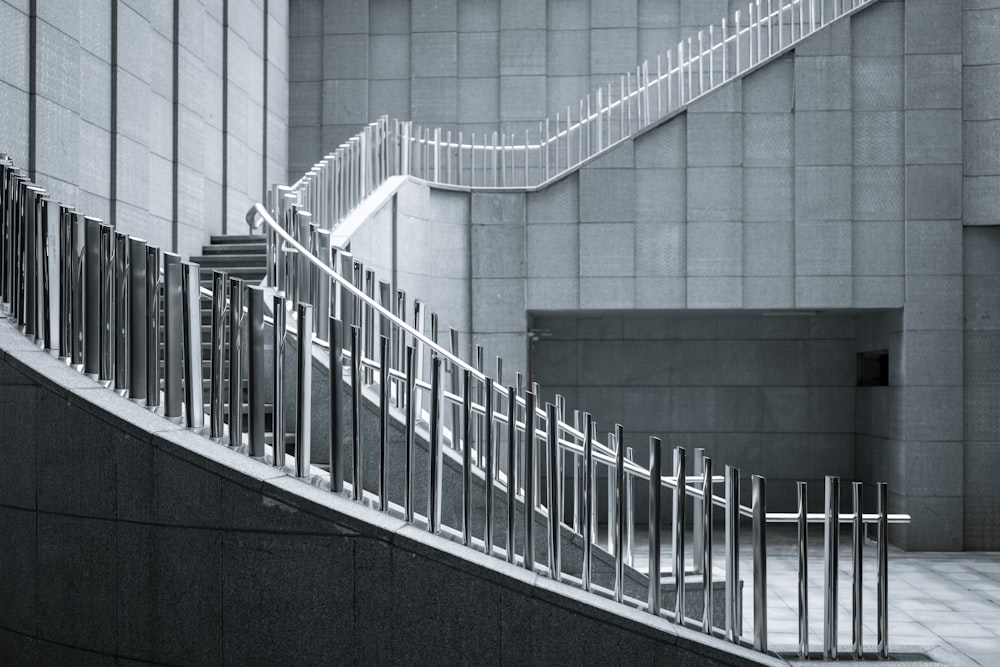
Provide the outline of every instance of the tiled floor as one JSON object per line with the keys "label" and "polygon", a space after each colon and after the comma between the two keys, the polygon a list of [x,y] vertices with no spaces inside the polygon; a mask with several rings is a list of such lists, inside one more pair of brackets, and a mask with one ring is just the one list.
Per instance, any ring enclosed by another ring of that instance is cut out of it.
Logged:
{"label": "tiled floor", "polygon": [[[889,641],[891,654],[907,662],[923,653],[937,662],[952,665],[1000,666],[1000,553],[907,553],[891,546],[889,556]],[[768,647],[793,660],[798,650],[798,561],[794,530],[771,528],[768,534]],[[823,531],[812,529],[809,541],[809,647],[814,656],[823,650]],[[852,569],[850,533],[844,532],[841,537],[838,588],[838,649],[842,664],[851,656],[851,601]],[[863,563],[863,641],[866,655],[874,654],[876,642],[876,578],[874,545],[865,545]],[[753,572],[748,530],[744,530],[740,558],[741,577],[744,581],[743,636],[753,637]],[[649,551],[643,546],[642,531],[637,531],[635,566],[645,571]],[[721,580],[724,560],[722,533],[715,540],[714,569]],[[662,563],[669,564],[670,539],[665,535]],[[691,564],[690,545],[687,560]]]}

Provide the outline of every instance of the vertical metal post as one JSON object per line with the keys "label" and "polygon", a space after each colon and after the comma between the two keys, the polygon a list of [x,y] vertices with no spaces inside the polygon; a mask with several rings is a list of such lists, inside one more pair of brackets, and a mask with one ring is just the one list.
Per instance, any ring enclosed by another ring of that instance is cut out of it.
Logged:
{"label": "vertical metal post", "polygon": [[362,394],[362,371],[361,332],[358,326],[351,326],[351,349],[352,437],[352,499],[356,501],[362,501],[364,497],[363,489],[364,483],[364,464],[362,448],[361,408]]}
{"label": "vertical metal post", "polygon": [[662,444],[659,438],[650,436],[649,471],[648,539],[649,543],[648,578],[648,610],[653,614],[659,616],[661,611],[660,578],[661,524],[661,454]]}
{"label": "vertical metal post", "polygon": [[411,346],[406,346],[405,375],[405,404],[406,418],[405,429],[404,492],[403,496],[404,520],[410,523],[413,519],[413,465],[415,429],[417,417],[415,395],[417,393],[415,367],[415,349]]}
{"label": "vertical metal post", "polygon": [[[284,401],[285,354],[287,337],[286,320],[287,313],[286,306],[286,298],[279,294],[273,296],[273,379],[274,383],[272,425],[272,446],[273,466],[278,467],[284,467],[286,458],[285,443],[286,435]],[[337,385],[332,379],[336,377],[331,364],[331,378],[332,387]]]}
{"label": "vertical metal post", "polygon": [[[160,249],[154,246],[146,246],[146,295],[148,312],[146,338],[146,355],[147,407],[154,408],[160,406],[160,342],[161,296]],[[75,313],[73,321],[78,322],[78,332],[83,335],[82,319],[78,320]],[[83,303],[81,299],[74,302],[74,313],[79,306],[82,310]],[[76,270],[76,276],[82,276],[82,270]],[[82,250],[78,256],[82,259]],[[76,356],[77,347],[73,354]]]}
{"label": "vertical metal post", "polygon": [[[463,430],[461,440],[462,468],[462,477],[463,521],[462,525],[463,543],[468,547],[471,537],[471,523],[472,501],[471,490],[472,468],[471,448],[472,440],[472,402],[471,373],[470,369],[465,369],[463,376],[462,407],[462,426]],[[459,442],[456,435],[453,439],[453,445],[457,447]]]}
{"label": "vertical metal post", "polygon": [[555,405],[549,402],[546,406],[546,434],[548,454],[548,507],[549,539],[548,548],[550,576],[557,581],[561,580],[561,537],[560,528],[562,511],[561,492],[561,471],[559,463],[559,434],[558,413]]}
{"label": "vertical metal post", "polygon": [[798,581],[799,656],[802,660],[807,658],[809,654],[808,599],[808,498],[806,482],[796,482],[798,500],[797,521]]}
{"label": "vertical metal post", "polygon": [[[423,357],[424,353],[424,343],[418,339],[413,340],[415,362],[414,367],[414,373],[416,378],[423,378],[424,361]],[[413,326],[420,333],[424,332],[425,309],[424,304],[421,300],[417,299],[414,302],[414,315]],[[423,396],[420,390],[408,395],[408,397],[412,395],[414,402],[414,406],[415,418],[419,420],[422,416]]]}
{"label": "vertical metal post", "polygon": [[123,396],[128,395],[130,371],[129,366],[130,357],[129,313],[130,299],[129,288],[130,282],[129,277],[129,238],[125,233],[116,232],[114,235],[115,251],[113,286],[114,294],[114,329],[113,333],[114,361],[114,387]]}
{"label": "vertical metal post", "polygon": [[837,589],[839,550],[839,477],[828,475],[825,479],[824,547],[824,659],[832,660],[837,658]]}
{"label": "vertical metal post", "polygon": [[[86,277],[85,273],[86,253],[85,241],[86,237],[86,219],[82,214],[74,213],[72,219],[71,242],[70,246],[72,275],[70,280],[72,287],[70,291],[71,331],[71,363],[82,370],[84,365],[86,327],[85,320]],[[150,278],[148,270],[150,252],[158,259],[157,248],[147,248],[147,281],[153,280],[159,285],[159,271],[158,262],[155,278]],[[158,307],[150,301],[148,305],[151,316],[149,321],[158,325]],[[151,363],[148,353],[146,363]],[[158,406],[158,387],[157,389],[156,403]],[[149,294],[147,282],[147,299]],[[8,237],[8,245],[12,241]],[[147,328],[147,344],[149,343]],[[5,279],[10,279],[5,273]],[[147,405],[149,403],[147,390]],[[8,264],[12,263],[8,257]],[[12,269],[8,266],[8,271]]]}
{"label": "vertical metal post", "polygon": [[516,427],[517,415],[517,394],[514,386],[507,386],[507,470],[506,482],[507,494],[507,528],[506,539],[507,563],[513,563],[515,556],[515,526],[517,490],[515,472],[517,468],[517,431]]}
{"label": "vertical metal post", "polygon": [[861,660],[863,656],[862,606],[863,594],[862,580],[863,574],[863,494],[863,482],[852,482],[853,511],[852,532],[852,555],[853,559],[852,578],[852,633],[853,655],[854,659]]}
{"label": "vertical metal post", "polygon": [[311,395],[313,316],[311,304],[300,303],[297,308],[298,320],[298,361],[296,409],[296,477],[309,477],[311,453]]}
{"label": "vertical metal post", "polygon": [[536,463],[534,454],[535,432],[535,392],[525,392],[526,407],[523,446],[523,471],[525,536],[524,557],[524,567],[530,571],[534,570],[534,526],[535,504],[535,479]]}
{"label": "vertical metal post", "polygon": [[740,638],[741,614],[739,569],[739,538],[740,490],[739,469],[726,465],[725,470],[725,491],[726,513],[725,521],[726,535],[726,579],[725,586],[726,608],[726,621],[725,638],[731,642],[738,643]]}
{"label": "vertical metal post", "polygon": [[485,415],[485,440],[484,444],[486,463],[484,468],[485,478],[485,488],[486,496],[484,536],[486,554],[492,554],[494,541],[493,530],[494,523],[493,518],[495,485],[494,434],[494,390],[493,379],[487,375],[485,383],[485,399],[484,403]]}
{"label": "vertical metal post", "polygon": [[701,525],[703,532],[701,558],[701,568],[703,576],[703,606],[702,629],[704,633],[711,634],[714,620],[713,571],[712,573],[713,557],[712,551],[713,541],[712,525],[713,521],[713,482],[712,477],[713,471],[712,458],[702,456],[702,473],[703,479],[702,486],[703,502],[701,507],[702,513]]}
{"label": "vertical metal post", "polygon": [[759,651],[767,652],[767,597],[766,524],[766,479],[759,475],[752,475],[752,525],[754,580],[754,648]]}
{"label": "vertical metal post", "polygon": [[888,611],[888,492],[886,483],[880,482],[877,485],[877,509],[878,519],[877,542],[877,652],[880,659],[888,659],[889,655],[888,640],[889,634]]}
{"label": "vertical metal post", "polygon": [[[625,483],[624,496],[625,528],[625,540],[623,546],[625,562],[628,566],[632,567],[634,560],[634,494],[633,490],[634,486],[634,480],[632,474],[627,473],[624,479]],[[633,448],[629,447],[626,450],[626,460],[631,463],[634,462]]]}
{"label": "vertical metal post", "polygon": [[673,538],[673,566],[676,590],[674,617],[675,623],[684,624],[686,614],[685,609],[686,596],[685,585],[685,530],[684,526],[686,511],[686,450],[682,447],[674,447],[673,471],[676,482],[673,500],[672,534]]}
{"label": "vertical metal post", "polygon": [[247,328],[249,352],[248,359],[248,416],[249,426],[248,431],[249,453],[251,457],[261,458],[265,457],[265,379],[266,375],[264,356],[265,337],[264,318],[264,288],[251,285],[248,289],[248,313]]}
{"label": "vertical metal post", "polygon": [[[100,335],[100,358],[99,381],[114,382],[114,336],[115,302],[114,231],[110,225],[102,225],[100,231]],[[28,323],[30,327],[34,318],[30,306],[33,302],[29,300]],[[33,290],[28,290],[28,298],[33,300]],[[181,282],[177,283],[178,290],[181,290]]]}
{"label": "vertical metal post", "polygon": [[227,277],[225,272],[214,270],[213,275],[213,286],[211,332],[210,379],[209,397],[210,407],[210,437],[218,439],[224,436],[224,396],[225,335],[226,298],[225,289]]}
{"label": "vertical metal post", "polygon": [[183,330],[181,260],[179,255],[164,252],[163,256],[164,272],[164,315],[163,319],[165,344],[164,357],[164,375],[165,381],[164,414],[167,418],[178,419],[182,416],[181,410],[182,394],[181,374]]}
{"label": "vertical metal post", "polygon": [[184,398],[187,423],[190,428],[199,429],[204,428],[204,391],[201,338],[200,267],[195,263],[183,262],[182,267],[183,286],[182,291],[183,303],[182,314],[184,326],[183,347],[185,369],[184,378]]}
{"label": "vertical metal post", "polygon": [[438,532],[440,523],[441,474],[440,470],[441,458],[441,358],[435,354],[432,357],[432,367],[430,429],[428,503],[427,519],[429,532],[434,533]]}
{"label": "vertical metal post", "polygon": [[591,413],[585,413],[584,418],[582,499],[583,545],[582,583],[585,590],[591,591],[591,554],[596,528],[596,515],[594,511],[596,504],[596,486],[594,482],[595,474],[593,460],[593,442],[594,422]]}
{"label": "vertical metal post", "polygon": [[243,279],[230,277],[229,282],[230,310],[230,322],[229,327],[230,335],[229,400],[229,421],[230,437],[229,446],[238,447],[242,444],[243,418],[244,411],[242,387],[243,383],[244,335],[244,313],[245,285]]}
{"label": "vertical metal post", "polygon": [[[344,478],[344,461],[343,444],[345,428],[344,417],[343,349],[344,343],[344,335],[343,324],[338,318],[331,316],[329,320],[329,353],[331,417],[330,440],[330,491],[338,493],[343,492]],[[412,521],[412,514],[406,519]]]}
{"label": "vertical metal post", "polygon": [[[145,240],[130,237],[129,286],[130,303],[129,307],[130,355],[129,365],[130,374],[129,381],[130,395],[133,400],[145,402],[147,397],[147,318],[151,316],[147,304],[146,281],[146,260],[147,246]],[[69,297],[68,293],[64,296]]]}
{"label": "vertical metal post", "polygon": [[614,538],[615,550],[614,555],[615,561],[614,566],[615,598],[618,603],[623,601],[624,573],[624,526],[626,519],[624,511],[624,455],[625,449],[623,428],[622,424],[616,424],[615,429],[616,455],[614,477],[615,494],[614,513]]}
{"label": "vertical metal post", "polygon": [[[702,574],[702,560],[700,556],[704,550],[704,533],[703,529],[704,499],[696,496],[692,501],[692,516],[693,530],[692,534],[693,564],[693,572]],[[703,465],[704,455],[704,448],[694,448],[693,474],[697,477],[704,475]]]}
{"label": "vertical metal post", "polygon": [[389,403],[391,394],[389,385],[390,381],[390,342],[388,336],[380,335],[379,388],[379,414],[380,418],[379,437],[379,509],[384,512],[388,511],[389,502],[388,497],[388,463],[387,458],[389,434]]}

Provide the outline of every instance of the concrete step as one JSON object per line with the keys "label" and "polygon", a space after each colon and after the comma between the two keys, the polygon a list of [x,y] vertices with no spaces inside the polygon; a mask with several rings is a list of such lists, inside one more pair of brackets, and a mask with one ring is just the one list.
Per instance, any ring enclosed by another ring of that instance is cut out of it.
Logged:
{"label": "concrete step", "polygon": [[227,243],[225,244],[211,245],[203,247],[203,254],[206,256],[231,255],[236,254],[257,255],[264,256],[266,249],[265,243]]}
{"label": "concrete step", "polygon": [[191,261],[198,263],[202,268],[209,267],[217,268],[230,267],[257,267],[264,268],[266,265],[266,255],[262,253],[244,254],[219,254],[196,256],[191,258]]}
{"label": "concrete step", "polygon": [[210,241],[212,245],[243,244],[253,244],[262,246],[266,244],[266,238],[262,235],[212,235]]}

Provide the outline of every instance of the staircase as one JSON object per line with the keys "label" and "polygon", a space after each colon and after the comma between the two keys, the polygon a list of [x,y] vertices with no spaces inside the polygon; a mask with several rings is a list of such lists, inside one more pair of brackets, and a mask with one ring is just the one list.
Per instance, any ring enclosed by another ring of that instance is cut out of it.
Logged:
{"label": "staircase", "polygon": [[[210,245],[203,246],[202,255],[193,257],[191,261],[198,263],[200,268],[200,280],[202,287],[211,290],[213,286],[213,274],[216,270],[225,272],[227,276],[244,279],[248,285],[259,284],[266,276],[266,238],[261,235],[212,235]],[[201,298],[201,330],[203,369],[204,401],[207,413],[210,401],[212,301],[208,298]],[[273,406],[268,404],[265,416],[265,425],[270,429]],[[244,431],[249,427],[247,412],[244,408]],[[228,334],[227,330],[224,349],[229,351]],[[246,385],[244,387],[244,404],[248,399]],[[224,386],[224,395],[228,395],[228,388]],[[223,361],[227,368],[228,357]],[[224,372],[224,377],[228,379],[228,372]]]}

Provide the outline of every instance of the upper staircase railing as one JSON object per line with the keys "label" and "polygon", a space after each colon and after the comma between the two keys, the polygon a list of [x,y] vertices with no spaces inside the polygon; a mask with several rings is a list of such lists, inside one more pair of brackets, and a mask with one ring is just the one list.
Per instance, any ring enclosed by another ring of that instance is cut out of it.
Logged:
{"label": "upper staircase railing", "polygon": [[[888,524],[909,522],[908,515],[888,513],[887,485],[877,484],[877,512],[864,514],[861,482],[852,483],[852,511],[841,512],[839,477],[827,477],[823,512],[808,512],[806,483],[799,482],[796,512],[767,512],[765,478],[753,475],[751,506],[740,503],[740,470],[727,464],[721,477],[703,451],[695,450],[693,475],[689,475],[685,447],[674,447],[671,463],[663,464],[661,439],[651,436],[648,466],[634,461],[619,424],[602,440],[592,416],[574,411],[570,418],[563,400],[540,406],[538,386],[504,381],[500,359],[495,376],[438,345],[435,319],[427,336],[420,316],[415,327],[370,293],[375,275],[364,271],[364,290],[313,255],[259,203],[246,214],[252,226],[265,225],[289,256],[286,266],[300,296],[322,294],[326,285],[330,406],[327,469],[311,465],[314,340],[314,306],[295,296],[288,282],[276,293],[217,271],[213,279],[208,411],[204,400],[198,267],[57,202],[0,155],[0,294],[5,314],[37,345],[127,398],[261,462],[424,527],[430,531],[525,568],[731,642],[768,651],[767,525],[792,522],[798,525],[799,655],[809,654],[807,530],[810,522],[824,525],[823,655],[837,657],[839,527],[852,525],[852,654],[863,654],[862,617],[865,525],[876,526],[877,654],[888,656]],[[752,636],[744,633],[740,569],[741,523],[752,522],[753,584]],[[648,486],[648,566],[644,572],[633,568],[636,484]],[[714,615],[714,508],[724,512],[724,623]],[[670,576],[661,572],[661,493],[672,493]],[[279,407],[286,389],[295,392],[295,424],[285,424],[282,409],[275,409],[270,429],[266,427],[267,396]],[[702,613],[687,612],[688,569],[702,577]],[[290,382],[283,366],[289,331],[297,336],[296,368]],[[362,424],[366,401],[378,411],[377,442],[366,437]],[[583,555],[578,570],[561,560],[568,533]],[[402,424],[401,462],[394,458],[393,418]],[[598,481],[607,478],[606,515],[599,506]],[[375,460],[375,485],[363,483],[368,458]],[[460,486],[443,483],[445,466],[462,477]],[[665,609],[662,584],[672,583],[676,598]],[[400,487],[391,488],[389,470],[403,469]],[[441,518],[446,502],[457,518],[451,526]],[[422,441],[426,446],[425,469],[415,468]],[[684,535],[694,533],[691,569]],[[597,531],[602,520],[609,527],[606,544]],[[377,350],[362,343],[379,335]],[[350,396],[340,378],[346,365]],[[693,504],[692,523],[686,517],[686,503]],[[265,297],[270,297],[272,317],[266,316]],[[289,434],[295,438],[290,452],[284,445]],[[724,495],[715,494],[716,483],[724,483]],[[267,366],[265,347],[274,352]]]}
{"label": "upper staircase railing", "polygon": [[746,11],[735,10],[731,24],[727,18],[679,42],[675,48],[656,59],[654,72],[649,61],[573,105],[539,123],[537,131],[518,135],[502,132],[467,134],[415,126],[412,121],[378,119],[319,161],[284,194],[292,193],[323,229],[331,229],[391,175],[408,175],[442,186],[495,189],[534,189],[565,176],[619,143],[669,118],[712,91],[791,50],[799,42],[833,22],[873,4],[876,0],[755,0],[746,4]]}

